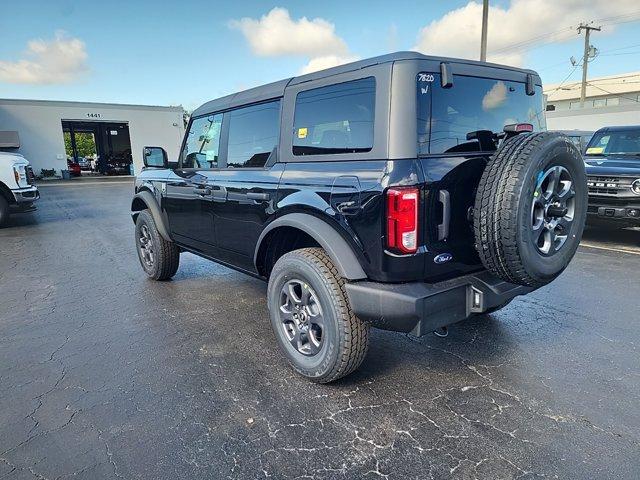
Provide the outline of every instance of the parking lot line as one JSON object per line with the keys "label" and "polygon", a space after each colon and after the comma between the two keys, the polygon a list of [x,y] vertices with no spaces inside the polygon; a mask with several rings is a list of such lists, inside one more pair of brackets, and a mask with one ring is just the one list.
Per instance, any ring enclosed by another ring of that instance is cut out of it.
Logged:
{"label": "parking lot line", "polygon": [[616,248],[608,247],[582,242],[579,246],[590,248],[609,251],[626,253],[636,255],[640,255],[640,251],[638,251],[622,248]]}

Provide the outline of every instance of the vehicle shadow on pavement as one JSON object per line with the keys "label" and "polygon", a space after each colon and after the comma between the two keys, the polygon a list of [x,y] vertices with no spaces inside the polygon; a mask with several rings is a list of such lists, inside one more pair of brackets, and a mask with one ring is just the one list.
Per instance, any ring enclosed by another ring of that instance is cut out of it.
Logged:
{"label": "vehicle shadow on pavement", "polygon": [[627,228],[623,229],[619,228],[609,228],[597,226],[586,226],[583,237],[583,241],[594,242],[604,244],[614,247],[616,246],[636,248],[640,247],[640,228]]}
{"label": "vehicle shadow on pavement", "polygon": [[[506,329],[500,320],[491,315],[480,315],[450,326],[448,336],[443,338],[430,333],[421,337],[405,334],[372,329],[370,333],[372,339],[367,357],[358,371],[336,382],[336,385],[346,385],[375,380],[391,374],[406,371],[408,365],[425,373],[437,376],[443,375],[456,376],[466,374],[471,365],[493,364],[498,363],[512,354],[513,344]],[[415,377],[422,378],[422,374]]]}
{"label": "vehicle shadow on pavement", "polygon": [[10,216],[6,224],[0,231],[6,231],[12,228],[32,226],[41,223],[36,216],[28,214],[16,214]]}

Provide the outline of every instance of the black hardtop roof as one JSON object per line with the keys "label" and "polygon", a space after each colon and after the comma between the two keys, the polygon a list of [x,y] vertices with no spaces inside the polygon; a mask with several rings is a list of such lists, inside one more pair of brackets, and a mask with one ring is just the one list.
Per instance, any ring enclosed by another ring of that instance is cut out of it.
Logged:
{"label": "black hardtop roof", "polygon": [[538,75],[535,71],[497,64],[464,59],[451,58],[447,57],[430,56],[411,51],[401,51],[345,64],[311,73],[285,79],[232,94],[207,102],[195,110],[192,115],[194,117],[228,109],[236,106],[248,104],[283,96],[285,88],[290,85],[295,85],[377,65],[404,60],[416,60],[431,61],[437,64],[433,66],[438,69],[441,62],[456,64],[462,64],[470,66],[491,67],[534,75],[536,83],[540,83]]}

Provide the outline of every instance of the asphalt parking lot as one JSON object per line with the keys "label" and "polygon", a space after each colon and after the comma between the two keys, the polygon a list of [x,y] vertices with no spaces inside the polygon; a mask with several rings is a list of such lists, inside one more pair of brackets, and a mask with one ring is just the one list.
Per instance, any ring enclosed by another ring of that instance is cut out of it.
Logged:
{"label": "asphalt parking lot", "polygon": [[589,232],[570,268],[554,283],[514,302],[501,312],[453,326],[447,339],[429,335],[418,339],[395,333],[374,331],[369,355],[358,372],[332,385],[314,385],[295,375],[281,358],[269,327],[264,283],[185,253],[177,277],[161,284],[146,280],[137,262],[128,208],[132,192],[131,181],[44,186],[37,213],[14,218],[0,233],[0,479],[17,479],[372,478],[637,478],[640,474],[640,314],[640,231]]}

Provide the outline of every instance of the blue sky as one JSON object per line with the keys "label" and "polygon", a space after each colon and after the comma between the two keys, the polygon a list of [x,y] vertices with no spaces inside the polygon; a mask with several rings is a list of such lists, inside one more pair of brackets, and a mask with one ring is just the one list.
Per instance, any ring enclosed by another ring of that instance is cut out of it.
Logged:
{"label": "blue sky", "polygon": [[[396,0],[392,2],[335,0],[283,2],[278,3],[247,0],[232,2],[199,1],[163,2],[113,0],[106,2],[61,0],[57,1],[3,1],[0,10],[0,98],[28,98],[151,104],[179,104],[192,108],[210,99],[241,89],[298,74],[318,56],[320,65],[339,59],[364,58],[393,51],[420,47],[426,52],[473,58],[477,54],[478,4],[461,1]],[[506,50],[506,56],[496,58],[538,70],[545,83],[560,82],[573,70],[568,60],[570,56],[581,57],[583,39],[571,27],[584,20],[604,19],[603,32],[593,34],[593,42],[602,52],[590,65],[590,77],[640,70],[640,25],[632,14],[640,12],[640,6],[629,0],[562,0],[493,0],[489,26],[489,50]],[[514,50],[513,45],[547,32],[559,41],[549,44],[536,41]],[[269,15],[275,6],[282,8],[275,14],[260,24],[261,17]],[[320,20],[311,26],[300,22],[301,17]],[[50,50],[57,37],[63,50]],[[27,53],[28,41],[42,39]],[[571,79],[580,80],[580,69],[576,69]],[[37,59],[37,49],[44,49],[43,58]],[[265,40],[275,44],[263,48]]]}

